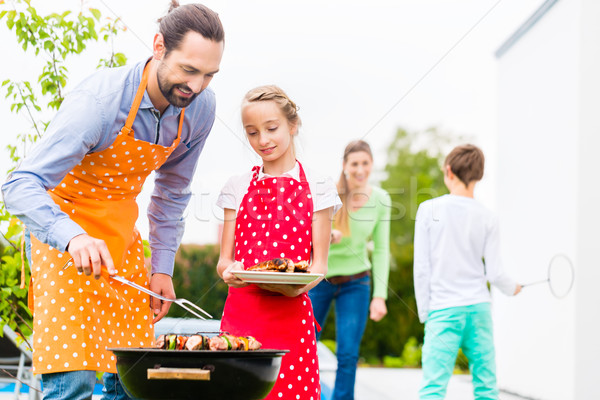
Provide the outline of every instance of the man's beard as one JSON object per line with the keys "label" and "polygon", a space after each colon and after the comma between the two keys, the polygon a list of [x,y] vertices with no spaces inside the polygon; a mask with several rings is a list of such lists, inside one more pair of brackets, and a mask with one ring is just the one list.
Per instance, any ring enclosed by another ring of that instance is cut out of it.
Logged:
{"label": "man's beard", "polygon": [[[165,77],[160,72],[164,70],[168,68],[168,67],[159,66],[157,73],[157,79],[159,88],[162,94],[167,100],[171,105],[181,108],[187,107],[201,92],[195,93],[185,84],[173,84]],[[175,89],[178,88],[194,93],[188,98],[183,98],[176,94]]]}

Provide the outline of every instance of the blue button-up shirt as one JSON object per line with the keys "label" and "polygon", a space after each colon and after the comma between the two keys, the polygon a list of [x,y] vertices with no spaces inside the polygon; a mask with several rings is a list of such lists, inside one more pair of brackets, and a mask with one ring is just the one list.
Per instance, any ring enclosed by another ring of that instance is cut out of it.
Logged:
{"label": "blue button-up shirt", "polygon": [[[131,66],[97,71],[73,90],[65,99],[41,140],[2,187],[5,205],[8,211],[19,218],[38,239],[58,249],[65,250],[71,238],[86,232],[62,211],[46,192],[58,185],[70,170],[82,160],[86,154],[103,151],[111,145],[125,122],[140,82],[146,60]],[[180,143],[168,159],[155,173],[155,185],[148,211],[150,226],[149,240],[152,252],[152,271],[172,275],[175,255],[183,234],[184,222],[182,216],[191,196],[190,185],[198,159],[215,119],[215,94],[208,87],[186,109]],[[170,105],[162,115],[156,110],[146,91],[133,125],[135,138],[164,146],[170,146],[177,136],[180,108]]]}

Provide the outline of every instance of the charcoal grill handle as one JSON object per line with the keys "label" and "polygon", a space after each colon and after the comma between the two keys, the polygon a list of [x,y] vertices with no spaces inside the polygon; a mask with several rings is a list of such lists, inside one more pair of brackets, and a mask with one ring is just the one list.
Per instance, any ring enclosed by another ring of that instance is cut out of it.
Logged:
{"label": "charcoal grill handle", "polygon": [[159,367],[161,368],[147,369],[147,378],[150,380],[187,380],[210,381],[210,370],[195,368],[169,368]]}

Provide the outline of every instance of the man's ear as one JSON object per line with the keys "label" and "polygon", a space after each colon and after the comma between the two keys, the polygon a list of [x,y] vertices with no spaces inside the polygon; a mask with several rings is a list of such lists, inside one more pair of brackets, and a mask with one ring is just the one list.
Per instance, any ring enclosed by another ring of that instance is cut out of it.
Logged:
{"label": "man's ear", "polygon": [[447,165],[443,168],[445,168],[445,173],[448,178],[453,179],[455,175],[454,174],[451,169],[450,165]]}
{"label": "man's ear", "polygon": [[164,38],[162,34],[161,33],[157,33],[154,38],[153,45],[153,58],[157,60],[161,60],[164,56],[166,52],[166,48],[164,42]]}

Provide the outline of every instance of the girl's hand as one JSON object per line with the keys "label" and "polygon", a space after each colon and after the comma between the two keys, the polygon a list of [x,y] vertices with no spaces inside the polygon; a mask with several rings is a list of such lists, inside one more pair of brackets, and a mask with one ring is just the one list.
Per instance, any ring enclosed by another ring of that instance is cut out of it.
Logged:
{"label": "girl's hand", "polygon": [[289,297],[295,297],[305,292],[307,285],[289,284],[269,284],[259,283],[255,285],[262,289],[270,291],[279,293]]}
{"label": "girl's hand", "polygon": [[387,313],[387,309],[386,304],[384,299],[376,297],[372,299],[370,306],[370,319],[376,322],[380,321]]}
{"label": "girl's hand", "polygon": [[248,284],[243,281],[234,275],[231,271],[243,271],[244,267],[243,263],[236,261],[229,265],[224,271],[222,276],[225,283],[231,287],[235,287],[238,288],[247,286]]}
{"label": "girl's hand", "polygon": [[340,243],[342,236],[342,232],[338,230],[334,229],[331,232],[330,244],[335,244]]}

